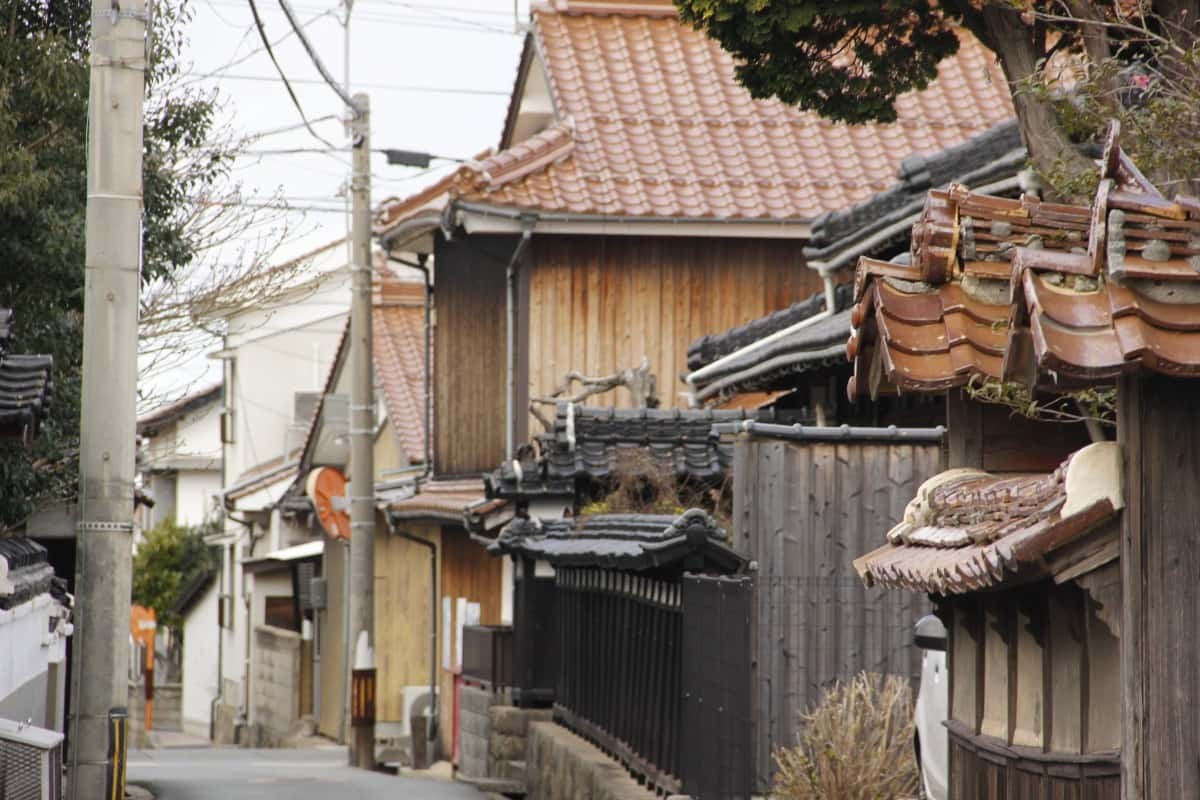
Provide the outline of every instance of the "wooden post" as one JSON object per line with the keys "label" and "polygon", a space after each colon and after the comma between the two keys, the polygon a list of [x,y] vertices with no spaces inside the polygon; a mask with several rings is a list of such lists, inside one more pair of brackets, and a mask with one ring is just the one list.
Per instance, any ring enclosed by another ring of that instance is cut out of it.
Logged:
{"label": "wooden post", "polygon": [[1124,447],[1126,508],[1122,525],[1121,558],[1123,605],[1121,632],[1122,660],[1122,799],[1127,800],[1169,800],[1200,797],[1200,654],[1200,495],[1200,427],[1195,424],[1200,401],[1200,381],[1153,376],[1124,378],[1119,385],[1119,439]]}

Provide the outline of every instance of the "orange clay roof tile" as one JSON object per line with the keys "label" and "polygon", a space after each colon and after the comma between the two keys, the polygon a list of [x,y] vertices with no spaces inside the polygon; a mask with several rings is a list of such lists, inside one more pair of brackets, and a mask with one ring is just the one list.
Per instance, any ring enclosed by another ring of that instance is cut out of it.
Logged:
{"label": "orange clay roof tile", "polygon": [[[559,3],[534,7],[532,34],[534,49],[544,61],[558,121],[546,131],[441,180],[436,193],[471,202],[537,212],[656,218],[682,216],[702,219],[807,220],[854,205],[895,184],[902,159],[932,154],[967,140],[1012,117],[1013,108],[1003,75],[991,54],[964,31],[959,53],[939,64],[939,77],[926,89],[897,99],[898,122],[849,126],[770,100],[756,100],[733,79],[734,61],[715,41],[678,21],[669,3]],[[421,206],[405,200],[389,207],[380,221],[383,228]]]}

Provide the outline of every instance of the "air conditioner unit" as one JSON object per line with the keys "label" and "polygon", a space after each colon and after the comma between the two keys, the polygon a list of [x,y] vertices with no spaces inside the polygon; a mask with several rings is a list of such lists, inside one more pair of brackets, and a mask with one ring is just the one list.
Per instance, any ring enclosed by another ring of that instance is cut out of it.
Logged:
{"label": "air conditioner unit", "polygon": [[411,721],[414,716],[423,714],[427,716],[432,712],[432,702],[429,685],[420,685],[416,686],[403,686],[403,716],[401,720],[401,729],[406,736],[411,730]]}
{"label": "air conditioner unit", "polygon": [[0,796],[6,800],[60,800],[62,796],[62,752],[63,734],[50,730],[30,725],[22,725],[11,720],[0,719]]}

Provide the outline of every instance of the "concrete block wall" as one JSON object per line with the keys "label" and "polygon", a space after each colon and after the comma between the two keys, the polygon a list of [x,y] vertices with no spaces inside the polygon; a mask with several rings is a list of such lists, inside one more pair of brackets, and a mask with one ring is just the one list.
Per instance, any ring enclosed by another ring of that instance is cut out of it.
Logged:
{"label": "concrete block wall", "polygon": [[639,784],[620,764],[593,745],[560,725],[547,721],[533,721],[528,724],[526,761],[528,800],[655,800],[655,794]]}
{"label": "concrete block wall", "polygon": [[[178,732],[182,730],[182,684],[155,685],[154,695],[153,730]],[[130,682],[128,690],[129,736],[132,742],[140,741],[144,732],[145,692],[144,686],[139,682]]]}
{"label": "concrete block wall", "polygon": [[491,729],[489,711],[492,706],[503,701],[494,691],[470,686],[464,685],[459,688],[459,746],[458,773],[467,778],[483,779],[490,776],[488,754]]}
{"label": "concrete block wall", "polygon": [[252,652],[251,741],[254,746],[276,747],[293,732],[300,718],[301,652],[301,638],[298,633],[265,625],[258,625],[254,631],[254,644]]}

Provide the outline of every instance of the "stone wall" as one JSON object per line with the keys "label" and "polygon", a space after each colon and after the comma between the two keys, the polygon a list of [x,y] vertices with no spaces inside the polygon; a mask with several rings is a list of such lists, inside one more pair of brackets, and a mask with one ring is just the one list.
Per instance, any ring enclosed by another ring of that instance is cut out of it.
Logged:
{"label": "stone wall", "polygon": [[509,705],[511,700],[507,692],[498,693],[470,686],[461,686],[459,698],[459,756],[457,772],[460,779],[494,791],[523,792],[526,778],[527,732],[530,721],[551,720],[552,712],[548,709],[522,709]]}
{"label": "stone wall", "polygon": [[[178,732],[182,730],[182,685],[177,683],[164,684],[156,684],[154,688],[153,730]],[[142,683],[130,681],[128,687],[129,739],[134,743],[144,742],[145,690]]]}
{"label": "stone wall", "polygon": [[249,745],[263,747],[279,746],[294,731],[300,718],[301,654],[301,638],[298,633],[265,625],[257,625],[254,630],[254,637],[252,661],[251,732]]}
{"label": "stone wall", "polygon": [[528,800],[655,800],[655,794],[639,784],[620,764],[593,745],[560,725],[547,721],[530,721],[526,739]]}

